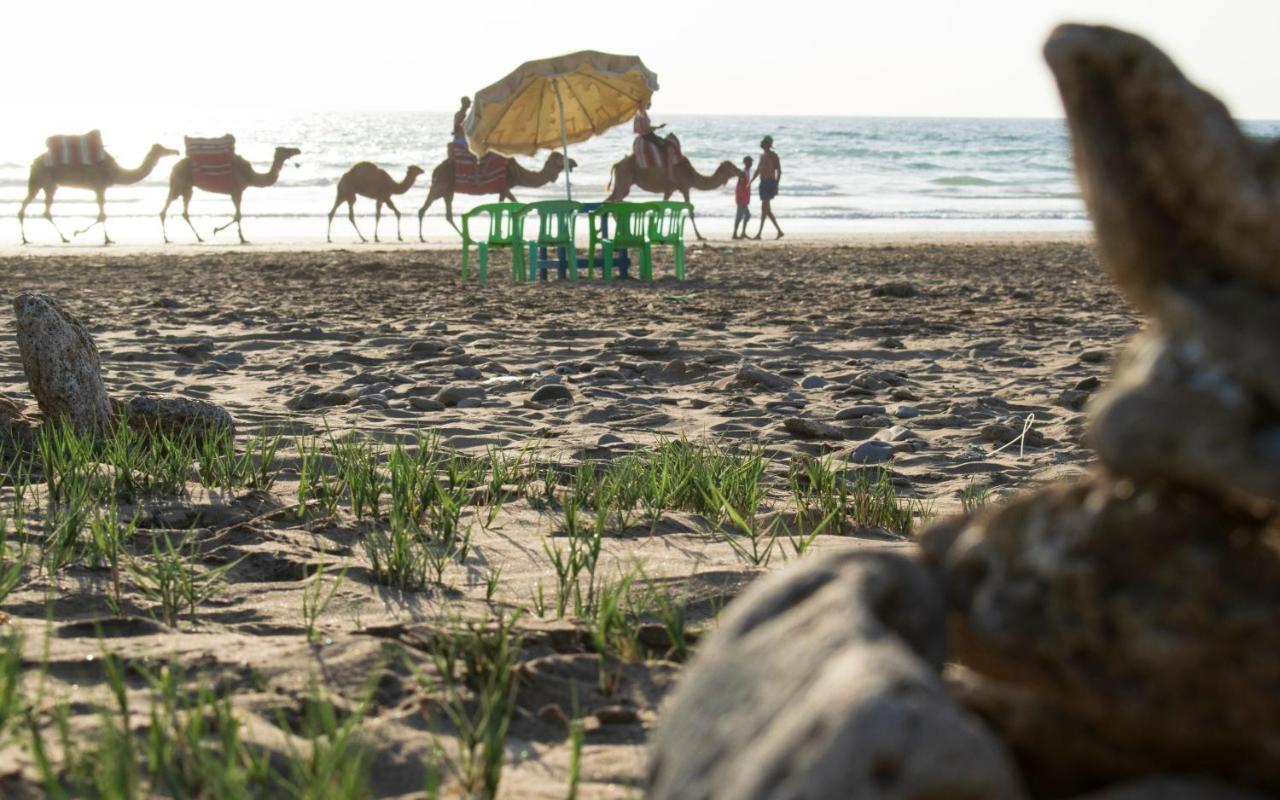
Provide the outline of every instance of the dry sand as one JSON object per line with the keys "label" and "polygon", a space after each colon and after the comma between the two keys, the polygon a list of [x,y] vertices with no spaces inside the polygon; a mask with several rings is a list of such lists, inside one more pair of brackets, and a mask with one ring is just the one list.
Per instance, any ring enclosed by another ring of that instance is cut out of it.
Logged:
{"label": "dry sand", "polygon": [[[898,489],[942,514],[958,510],[960,492],[974,483],[1004,495],[1088,469],[1080,406],[1108,371],[1106,360],[1140,322],[1102,276],[1086,241],[913,241],[760,245],[709,244],[690,251],[689,281],[511,284],[498,265],[488,286],[459,283],[456,252],[410,248],[310,251],[82,251],[0,259],[7,282],[0,310],[0,393],[27,398],[9,311],[13,294],[27,289],[55,293],[89,324],[102,352],[107,385],[113,393],[170,392],[211,400],[228,408],[246,433],[264,428],[289,434],[355,429],[388,441],[417,430],[437,430],[447,446],[473,453],[536,444],[544,457],[574,461],[615,456],[671,436],[763,445],[774,459],[771,497],[785,506],[787,458],[829,452],[874,461],[890,456]],[[341,704],[354,705],[365,680],[399,646],[420,656],[445,616],[484,617],[486,575],[502,566],[496,603],[529,607],[538,585],[555,583],[541,543],[559,528],[559,517],[522,501],[511,503],[488,530],[476,528],[472,556],[446,575],[447,589],[405,594],[375,584],[360,546],[361,526],[349,516],[306,524],[270,511],[293,502],[289,470],[269,496],[185,499],[147,523],[156,528],[197,528],[209,563],[244,557],[219,596],[173,630],[151,621],[145,600],[130,600],[124,621],[109,618],[103,573],[77,567],[54,580],[32,574],[0,607],[26,633],[30,673],[48,646],[48,700],[72,700],[74,729],[90,727],[101,687],[99,621],[109,650],[141,663],[176,662],[229,689],[254,741],[278,745],[280,714],[297,714],[315,681]],[[598,692],[596,659],[573,622],[524,617],[518,708],[510,733],[502,794],[521,798],[564,797],[570,748],[562,717],[576,704],[587,717],[581,797],[638,797],[648,736],[681,665],[661,659],[623,665],[612,697]],[[714,612],[757,574],[693,514],[668,514],[655,534],[639,529],[608,535],[605,571],[636,562],[686,602],[694,625],[714,625]],[[375,785],[382,796],[420,793],[432,727],[430,698],[405,669],[391,669],[381,681],[360,735],[376,749]],[[321,554],[351,569],[320,624],[323,641],[307,642],[300,612],[302,591]],[[0,796],[39,796],[28,751],[0,747]],[[480,407],[431,410],[428,400],[449,383],[481,386],[486,394]],[[909,536],[820,536],[819,548],[911,548]],[[783,425],[789,417],[834,424],[843,439],[800,439]],[[574,402],[540,407],[529,397],[547,376],[559,376]],[[746,363],[796,383],[774,391],[735,379]],[[355,399],[330,407],[297,411],[298,398],[336,392]],[[1025,441],[994,453],[1032,420]]]}

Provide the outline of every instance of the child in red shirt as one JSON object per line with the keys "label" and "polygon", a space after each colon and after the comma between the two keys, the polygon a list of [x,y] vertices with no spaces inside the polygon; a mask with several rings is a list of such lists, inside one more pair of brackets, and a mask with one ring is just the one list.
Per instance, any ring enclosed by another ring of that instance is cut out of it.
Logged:
{"label": "child in red shirt", "polygon": [[[751,156],[746,156],[743,161],[743,174],[738,180],[735,190],[735,198],[737,209],[734,226],[733,239],[742,239],[747,237],[747,225],[751,216],[749,205],[751,197],[751,184],[755,179],[751,172],[753,160]],[[738,231],[741,225],[741,232]]]}

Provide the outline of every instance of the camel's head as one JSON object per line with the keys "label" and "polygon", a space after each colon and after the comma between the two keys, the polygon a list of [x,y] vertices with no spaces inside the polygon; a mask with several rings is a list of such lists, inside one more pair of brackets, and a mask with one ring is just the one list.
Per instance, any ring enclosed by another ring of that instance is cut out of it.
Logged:
{"label": "camel's head", "polygon": [[743,170],[731,161],[725,159],[719,166],[716,171],[716,176],[727,181],[732,178],[741,178],[744,174]]}
{"label": "camel's head", "polygon": [[[552,152],[548,159],[548,163],[551,168],[557,171],[563,171],[565,168],[565,159],[562,153],[558,152]],[[576,169],[578,165],[574,159],[570,158],[568,161],[568,167],[569,171]]]}
{"label": "camel's head", "polygon": [[424,174],[425,170],[417,165],[412,165],[407,169],[407,173],[410,180],[416,180],[418,176]]}
{"label": "camel's head", "polygon": [[155,143],[151,147],[148,155],[157,159],[169,156],[175,156],[179,155],[179,151],[165,147],[159,143]]}
{"label": "camel's head", "polygon": [[300,155],[301,149],[290,147],[276,147],[274,160],[278,163],[282,164],[294,157]]}

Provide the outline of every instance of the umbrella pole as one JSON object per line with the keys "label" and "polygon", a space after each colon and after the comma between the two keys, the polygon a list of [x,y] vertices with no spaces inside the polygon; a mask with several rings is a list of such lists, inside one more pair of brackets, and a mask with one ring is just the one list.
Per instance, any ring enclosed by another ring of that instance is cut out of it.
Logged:
{"label": "umbrella pole", "polygon": [[560,129],[562,144],[562,152],[564,160],[564,172],[566,187],[566,199],[572,201],[570,171],[571,173],[567,147],[567,133],[565,125],[564,112],[564,107],[559,88],[559,81],[554,79],[553,86],[556,96],[559,113]]}

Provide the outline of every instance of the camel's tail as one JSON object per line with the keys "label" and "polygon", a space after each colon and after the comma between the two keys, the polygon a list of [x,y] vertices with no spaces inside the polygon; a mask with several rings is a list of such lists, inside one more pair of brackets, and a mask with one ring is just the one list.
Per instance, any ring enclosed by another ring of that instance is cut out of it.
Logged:
{"label": "camel's tail", "polygon": [[607,194],[611,194],[616,174],[617,166],[616,162],[611,168],[609,180],[605,188]]}

